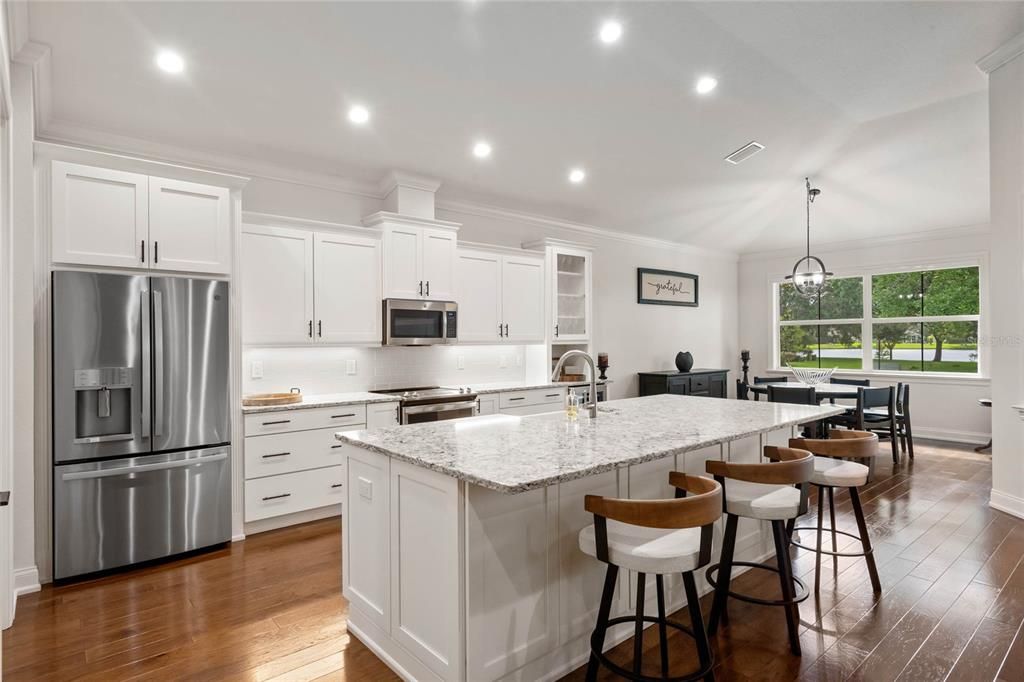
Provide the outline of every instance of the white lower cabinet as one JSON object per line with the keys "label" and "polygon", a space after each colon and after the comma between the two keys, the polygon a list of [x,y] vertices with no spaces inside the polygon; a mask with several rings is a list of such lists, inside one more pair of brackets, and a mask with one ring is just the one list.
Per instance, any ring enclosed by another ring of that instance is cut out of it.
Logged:
{"label": "white lower cabinet", "polygon": [[478,396],[478,415],[485,415],[496,414],[498,411],[499,394],[486,394]]}
{"label": "white lower cabinet", "polygon": [[501,413],[519,416],[525,416],[558,411],[564,408],[566,389],[561,387],[508,392],[499,393],[499,408]]}
{"label": "white lower cabinet", "polygon": [[245,481],[245,521],[250,522],[272,517],[333,505],[338,505],[340,511],[343,500],[344,476],[344,465],[296,472]]}

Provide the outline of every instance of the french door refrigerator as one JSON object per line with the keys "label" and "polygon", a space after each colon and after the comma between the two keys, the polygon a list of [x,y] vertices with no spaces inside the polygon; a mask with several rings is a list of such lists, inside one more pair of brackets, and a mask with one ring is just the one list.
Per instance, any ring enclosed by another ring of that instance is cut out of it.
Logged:
{"label": "french door refrigerator", "polygon": [[223,281],[56,270],[52,282],[53,535],[55,580],[147,561],[226,542],[231,536],[230,416],[229,397],[229,284]]}

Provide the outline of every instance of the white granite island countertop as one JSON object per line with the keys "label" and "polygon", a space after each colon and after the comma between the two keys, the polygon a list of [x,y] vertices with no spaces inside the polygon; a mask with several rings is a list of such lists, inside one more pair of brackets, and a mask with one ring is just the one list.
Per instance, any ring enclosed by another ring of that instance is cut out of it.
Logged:
{"label": "white granite island countertop", "polygon": [[479,486],[506,493],[520,493],[630,465],[735,440],[776,429],[840,414],[847,408],[837,405],[811,406],[673,395],[665,395],[601,402],[598,419],[588,419],[583,411],[578,421],[570,422],[562,412],[523,417],[494,415],[457,420],[336,434],[336,439],[352,445],[400,459]]}

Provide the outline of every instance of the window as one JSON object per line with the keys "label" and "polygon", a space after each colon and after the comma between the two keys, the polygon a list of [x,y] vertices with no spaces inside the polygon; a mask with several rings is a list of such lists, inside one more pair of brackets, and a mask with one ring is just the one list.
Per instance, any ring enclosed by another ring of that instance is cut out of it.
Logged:
{"label": "window", "polygon": [[799,295],[790,283],[778,284],[778,330],[779,367],[834,367],[838,369],[959,373],[978,373],[978,336],[980,309],[979,267],[966,267],[907,272],[886,273],[832,279],[820,298],[809,300]]}

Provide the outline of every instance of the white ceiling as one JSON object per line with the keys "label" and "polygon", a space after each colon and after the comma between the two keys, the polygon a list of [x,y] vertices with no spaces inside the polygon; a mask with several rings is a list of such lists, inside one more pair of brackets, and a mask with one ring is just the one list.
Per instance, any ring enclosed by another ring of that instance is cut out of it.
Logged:
{"label": "white ceiling", "polygon": [[[988,220],[988,157],[986,80],[973,63],[1024,28],[1022,3],[827,2],[815,3],[506,3],[482,0],[441,3],[38,2],[30,6],[30,38],[52,47],[52,107],[46,130],[87,130],[369,182],[396,168],[438,177],[446,198],[478,201],[702,246],[748,251],[798,244],[803,238],[803,176],[810,173],[823,192],[813,211],[815,240],[836,241],[983,223]],[[152,66],[160,47],[174,48],[188,61],[184,77],[169,77]],[[622,42],[609,48],[594,38],[601,20],[612,15],[626,25]],[[366,103],[374,116],[368,128],[355,130],[344,118],[351,102]],[[739,167],[722,158],[753,139],[768,148]],[[694,79],[705,72],[717,76],[720,86],[706,99],[693,94]],[[473,141],[482,137],[494,144],[493,158],[481,163],[469,154]],[[587,168],[587,183],[572,187],[565,175],[574,164]]]}

